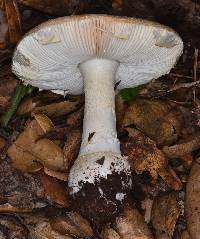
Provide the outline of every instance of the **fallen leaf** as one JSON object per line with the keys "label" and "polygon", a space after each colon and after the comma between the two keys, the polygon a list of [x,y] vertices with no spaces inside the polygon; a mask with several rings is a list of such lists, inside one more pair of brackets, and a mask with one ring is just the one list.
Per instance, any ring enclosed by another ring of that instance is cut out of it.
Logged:
{"label": "fallen leaf", "polygon": [[128,106],[124,101],[121,95],[122,94],[117,94],[115,100],[116,117],[117,131],[120,132],[121,132],[123,127],[123,122],[126,110],[127,110]]}
{"label": "fallen leaf", "polygon": [[66,185],[63,184],[63,182],[57,180],[57,179],[44,174],[41,170],[39,173],[39,174],[41,181],[43,185],[44,191],[47,199],[64,207],[69,207],[69,201],[66,188]]}
{"label": "fallen leaf", "polygon": [[6,0],[5,3],[5,10],[8,23],[9,34],[9,38],[10,42],[15,44],[16,43],[21,39],[22,35],[21,19],[19,9],[18,11],[17,1],[15,0]]}
{"label": "fallen leaf", "polygon": [[131,170],[137,172],[137,173],[141,173],[145,171],[148,171],[154,180],[156,180],[158,176],[159,172],[161,168],[165,168],[167,164],[167,161],[164,156],[162,152],[157,148],[155,143],[153,141],[137,130],[132,128],[126,128],[129,134],[128,142],[124,142],[126,143],[122,145],[122,150],[123,154],[127,155],[131,166]]}
{"label": "fallen leaf", "polygon": [[164,146],[162,149],[162,150],[168,158],[180,158],[185,155],[194,151],[200,148],[200,137],[199,135],[197,136],[193,136],[191,139],[181,143],[170,146]]}
{"label": "fallen leaf", "polygon": [[199,158],[193,163],[189,176],[188,181],[186,185],[185,207],[187,225],[188,227],[188,231],[191,236],[192,239],[197,239],[199,238],[200,230],[200,220],[199,222],[200,214],[200,208],[199,204],[200,192],[200,162]]}
{"label": "fallen leaf", "polygon": [[66,143],[65,143],[63,151],[64,157],[65,167],[68,168],[69,168],[77,157],[80,149],[81,144],[81,140],[82,132],[80,129],[76,129],[69,132]]}
{"label": "fallen leaf", "polygon": [[53,230],[49,222],[49,220],[45,219],[47,220],[40,220],[37,224],[33,226],[29,226],[30,234],[31,237],[39,239],[72,239],[74,238],[68,235],[62,235],[57,232]]}
{"label": "fallen leaf", "polygon": [[44,122],[40,121],[40,124],[42,124],[43,130],[40,126],[36,120],[32,120],[26,127],[24,131],[19,135],[17,139],[13,144],[8,150],[8,154],[10,158],[12,158],[13,165],[20,170],[27,172],[37,171],[41,168],[41,164],[48,168],[52,170],[61,171],[66,171],[64,161],[63,152],[61,148],[53,142],[47,139],[38,140],[39,137],[45,133],[43,129],[47,130],[50,129],[51,125],[52,124],[48,125],[48,119]]}
{"label": "fallen leaf", "polygon": [[4,0],[2,0],[0,4],[0,49],[4,49],[6,46],[6,45],[8,38],[8,25],[7,20],[5,14],[5,9]]}
{"label": "fallen leaf", "polygon": [[105,225],[102,230],[102,234],[101,232],[103,239],[119,239],[121,238],[119,234],[112,228],[111,229],[110,225]]}
{"label": "fallen leaf", "polygon": [[79,108],[80,108],[83,103],[83,97],[81,96],[76,96],[69,100],[61,102],[55,103],[50,104],[42,106],[36,106],[33,112],[36,113],[41,113],[49,117],[58,117],[69,114],[70,113],[77,110]]}
{"label": "fallen leaf", "polygon": [[153,205],[152,212],[152,219],[151,217],[152,224],[155,230],[156,238],[157,239],[172,239],[173,234],[177,220],[179,216],[180,212],[178,204],[176,197],[176,194],[172,193],[169,193],[171,194],[161,196],[156,198]]}
{"label": "fallen leaf", "polygon": [[181,239],[192,239],[189,234],[188,231],[184,231],[181,236]]}
{"label": "fallen leaf", "polygon": [[82,217],[82,216],[75,212],[70,212],[66,214],[66,216],[54,218],[51,222],[51,225],[52,229],[56,231],[62,235],[69,235],[73,237],[80,238],[91,237],[93,234],[93,232],[90,225],[88,221]]}
{"label": "fallen leaf", "polygon": [[37,103],[34,103],[32,99],[33,98],[27,97],[29,98],[26,98],[22,101],[17,110],[16,114],[19,115],[23,115],[30,114],[32,110],[36,107]]}
{"label": "fallen leaf", "polygon": [[4,138],[0,137],[0,150],[5,147],[6,143],[6,140]]}
{"label": "fallen leaf", "polygon": [[139,130],[152,139],[159,145],[170,145],[175,142],[176,142],[181,132],[182,123],[183,121],[181,113],[177,108],[174,108],[169,104],[165,102],[159,101],[144,100],[138,99],[133,102],[129,107],[125,115],[123,123],[124,127],[134,124]]}
{"label": "fallen leaf", "polygon": [[129,207],[126,207],[121,215],[116,218],[116,221],[113,227],[117,232],[123,239],[153,239],[153,237],[149,229],[142,216],[138,211],[137,209]]}
{"label": "fallen leaf", "polygon": [[59,180],[63,181],[67,181],[68,179],[68,174],[66,172],[62,172],[51,170],[45,167],[44,168],[44,173]]}
{"label": "fallen leaf", "polygon": [[36,114],[34,113],[33,115],[35,119],[44,132],[45,133],[52,130],[54,127],[54,126],[52,122],[46,115],[42,114]]}
{"label": "fallen leaf", "polygon": [[167,168],[162,168],[159,173],[160,176],[163,180],[168,186],[169,187],[175,190],[176,191],[178,191],[182,189],[182,185],[181,181],[177,175],[176,174],[174,170],[169,166],[165,167]]}

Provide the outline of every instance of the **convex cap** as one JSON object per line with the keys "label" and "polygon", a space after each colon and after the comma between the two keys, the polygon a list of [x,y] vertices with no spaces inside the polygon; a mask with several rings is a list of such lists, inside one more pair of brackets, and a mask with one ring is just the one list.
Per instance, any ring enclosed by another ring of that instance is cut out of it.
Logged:
{"label": "convex cap", "polygon": [[99,15],[83,15],[81,16],[70,16],[48,21],[35,28],[27,34],[25,36],[18,45],[14,53],[12,71],[21,79],[26,83],[47,90],[60,90],[63,92],[68,91],[72,94],[79,94],[83,92],[83,79],[78,66],[83,62],[95,58],[102,58],[114,60],[120,63],[116,74],[116,82],[120,82],[118,89],[140,85],[168,73],[174,65],[181,54],[183,49],[183,44],[181,39],[175,31],[167,27],[154,22],[133,18]]}

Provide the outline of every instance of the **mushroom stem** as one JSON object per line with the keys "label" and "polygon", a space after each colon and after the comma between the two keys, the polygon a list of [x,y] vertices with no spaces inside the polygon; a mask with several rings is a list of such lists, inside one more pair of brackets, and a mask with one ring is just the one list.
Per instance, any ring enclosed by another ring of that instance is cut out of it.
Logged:
{"label": "mushroom stem", "polygon": [[80,70],[84,78],[85,103],[84,122],[83,128],[82,143],[80,151],[79,156],[85,155],[90,153],[101,152],[107,152],[120,153],[120,145],[119,141],[117,137],[116,127],[115,106],[115,95],[114,86],[116,71],[118,67],[119,63],[116,61],[104,59],[100,59],[96,58],[96,59],[89,60],[80,64]]}

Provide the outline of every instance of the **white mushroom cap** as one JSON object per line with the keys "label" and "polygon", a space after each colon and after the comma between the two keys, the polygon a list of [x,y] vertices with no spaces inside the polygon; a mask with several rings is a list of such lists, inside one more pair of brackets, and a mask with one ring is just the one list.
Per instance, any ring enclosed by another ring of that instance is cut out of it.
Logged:
{"label": "white mushroom cap", "polygon": [[131,18],[100,15],[83,15],[81,16],[73,16],[60,18],[46,22],[37,27],[27,34],[25,36],[18,45],[14,54],[12,71],[21,79],[26,83],[43,89],[52,90],[60,90],[63,92],[68,91],[72,94],[79,94],[83,92],[83,79],[78,66],[83,62],[95,58],[104,58],[110,60],[114,60],[120,63],[116,75],[116,82],[121,81],[118,87],[118,89],[140,85],[157,78],[169,72],[176,62],[182,52],[183,44],[181,39],[176,32],[165,26],[149,21]]}

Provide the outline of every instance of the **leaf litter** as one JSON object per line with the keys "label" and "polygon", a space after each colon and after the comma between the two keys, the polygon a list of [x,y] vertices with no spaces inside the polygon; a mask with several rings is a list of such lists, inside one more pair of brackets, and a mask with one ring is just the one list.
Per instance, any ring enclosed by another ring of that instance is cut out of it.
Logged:
{"label": "leaf litter", "polygon": [[[0,174],[1,178],[0,195],[0,237],[5,238],[16,235],[21,239],[26,238],[49,239],[92,238],[142,238],[183,239],[198,238],[199,233],[198,194],[198,182],[199,126],[200,118],[199,109],[200,103],[199,79],[200,67],[198,50],[200,46],[196,42],[196,32],[191,32],[193,38],[185,36],[185,49],[183,55],[175,69],[170,74],[139,88],[127,89],[116,95],[116,107],[117,127],[123,153],[128,157],[131,165],[134,182],[130,202],[126,206],[123,213],[117,217],[115,221],[101,227],[98,234],[92,224],[71,210],[69,195],[67,188],[67,176],[70,168],[78,154],[81,142],[84,96],[69,96],[65,99],[61,96],[48,91],[39,91],[35,90],[28,95],[20,95],[20,105],[15,107],[16,113],[11,115],[8,125],[0,130]],[[0,111],[2,117],[11,106],[19,82],[12,74],[10,64],[14,46],[26,31],[39,23],[53,17],[44,13],[33,10],[43,5],[46,1],[49,6],[47,13],[64,14],[59,12],[58,5],[49,0],[42,1],[40,6],[29,0],[25,1],[3,0],[0,5]],[[74,8],[74,13],[83,13],[85,8],[92,12],[130,15],[130,8],[138,16],[144,16],[144,12],[148,13],[146,17],[155,18],[157,13],[160,17],[163,12],[154,12],[144,0],[134,5],[127,0],[125,1],[99,2],[88,5],[89,1]],[[162,1],[156,2],[152,0],[155,10]],[[191,24],[192,19],[184,18],[185,24]],[[179,202],[178,195],[184,191],[184,196]],[[174,24],[175,29],[179,32],[179,25]],[[190,5],[192,1],[188,0],[186,4]],[[166,6],[170,5],[170,1],[166,1]],[[192,29],[198,23],[194,22]],[[183,7],[180,2],[176,3]]]}

